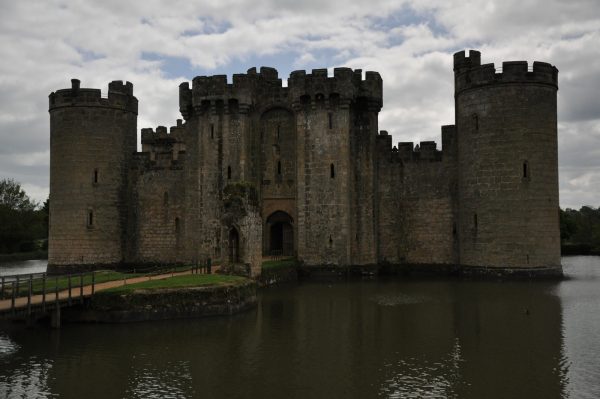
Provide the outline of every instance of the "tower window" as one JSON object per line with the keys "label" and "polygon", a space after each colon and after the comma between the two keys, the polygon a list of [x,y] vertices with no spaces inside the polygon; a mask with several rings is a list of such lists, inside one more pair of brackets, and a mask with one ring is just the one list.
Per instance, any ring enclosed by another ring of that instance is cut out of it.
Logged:
{"label": "tower window", "polygon": [[530,172],[529,168],[528,161],[524,161],[522,166],[522,170],[523,174],[522,176],[524,179],[528,179],[530,176]]}
{"label": "tower window", "polygon": [[232,175],[232,173],[231,166],[228,166],[227,171],[227,179],[230,180]]}
{"label": "tower window", "polygon": [[279,142],[280,138],[280,126],[278,123],[277,128],[277,139]]}
{"label": "tower window", "polygon": [[478,227],[478,218],[477,213],[474,213],[473,220],[473,225],[474,229],[477,229]]}
{"label": "tower window", "polygon": [[472,115],[473,121],[474,129],[476,133],[479,131],[479,122],[477,113]]}
{"label": "tower window", "polygon": [[277,168],[277,174],[280,175],[281,175],[281,161],[278,161]]}
{"label": "tower window", "polygon": [[87,226],[88,228],[92,228],[94,225],[94,214],[92,210],[88,210],[87,217]]}
{"label": "tower window", "polygon": [[96,169],[98,168],[94,169],[93,176],[93,183],[96,184],[98,183],[98,169]]}
{"label": "tower window", "polygon": [[333,163],[331,164],[330,165],[330,178],[335,178],[335,167]]}
{"label": "tower window", "polygon": [[211,123],[210,126],[211,135],[211,139],[215,138],[214,137],[214,124]]}
{"label": "tower window", "polygon": [[332,129],[333,127],[332,113],[330,113],[332,112],[328,113],[328,123],[329,129]]}

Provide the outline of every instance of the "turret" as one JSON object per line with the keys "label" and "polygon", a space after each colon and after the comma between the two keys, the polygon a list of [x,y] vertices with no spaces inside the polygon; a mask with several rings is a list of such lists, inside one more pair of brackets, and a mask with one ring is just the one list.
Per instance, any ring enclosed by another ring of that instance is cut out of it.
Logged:
{"label": "turret", "polygon": [[491,270],[530,273],[561,273],[560,263],[557,142],[557,68],[545,63],[534,62],[532,68],[524,61],[504,62],[501,69],[496,69],[493,64],[480,65],[480,52],[471,51],[468,58],[463,51],[454,55],[456,123],[458,146],[459,176],[459,250],[460,262],[466,270],[482,267]]}
{"label": "turret", "polygon": [[51,215],[49,238],[49,271],[67,271],[69,266],[94,265],[117,265],[122,261],[126,205],[127,173],[132,156],[136,149],[136,130],[138,101],[133,95],[133,85],[129,82],[113,81],[108,85],[108,96],[102,96],[100,89],[81,88],[79,80],[73,78],[71,88],[55,91],[49,97],[50,129],[50,211]]}

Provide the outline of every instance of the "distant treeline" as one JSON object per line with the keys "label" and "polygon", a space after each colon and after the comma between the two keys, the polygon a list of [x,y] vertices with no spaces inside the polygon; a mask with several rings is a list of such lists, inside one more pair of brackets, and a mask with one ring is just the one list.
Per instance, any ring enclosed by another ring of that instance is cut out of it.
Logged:
{"label": "distant treeline", "polygon": [[42,253],[47,250],[49,202],[47,200],[41,205],[30,199],[18,183],[11,179],[0,179],[0,254],[31,252]]}
{"label": "distant treeline", "polygon": [[600,208],[595,208],[587,206],[583,206],[580,210],[576,210],[568,208],[565,210],[560,209],[560,221],[561,249],[563,255],[600,255]]}

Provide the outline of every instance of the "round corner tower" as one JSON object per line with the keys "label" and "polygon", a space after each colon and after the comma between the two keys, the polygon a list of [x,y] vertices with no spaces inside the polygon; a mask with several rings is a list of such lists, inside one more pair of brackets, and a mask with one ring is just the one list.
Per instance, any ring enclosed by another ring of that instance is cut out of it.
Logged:
{"label": "round corner tower", "polygon": [[560,253],[557,136],[557,69],[549,64],[535,61],[530,68],[526,61],[504,62],[500,71],[492,64],[480,65],[480,52],[470,51],[468,58],[464,51],[454,54],[456,128],[458,133],[459,185],[458,201],[459,247],[460,264],[465,271],[483,268],[511,273],[561,274]]}
{"label": "round corner tower", "polygon": [[125,229],[127,181],[130,160],[136,148],[137,112],[138,101],[133,95],[133,85],[129,82],[114,81],[109,84],[107,96],[102,96],[99,89],[79,88],[79,80],[73,79],[71,88],[56,91],[49,95],[50,132],[50,222],[48,263],[50,271],[66,270],[69,266],[92,265],[116,265],[122,262]]}

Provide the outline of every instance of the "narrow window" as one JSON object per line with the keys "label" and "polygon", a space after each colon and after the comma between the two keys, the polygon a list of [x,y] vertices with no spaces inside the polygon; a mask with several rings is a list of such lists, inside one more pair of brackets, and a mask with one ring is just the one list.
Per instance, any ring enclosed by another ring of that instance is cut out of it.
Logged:
{"label": "narrow window", "polygon": [[332,119],[332,113],[330,113],[332,112],[328,113],[328,121],[329,129],[332,129],[333,128]]}
{"label": "narrow window", "polygon": [[227,179],[230,180],[231,178],[232,173],[231,168],[231,166],[228,166],[227,173]]}
{"label": "narrow window", "polygon": [[278,175],[281,175],[281,161],[278,161],[277,167],[277,171]]}
{"label": "narrow window", "polygon": [[88,210],[87,219],[87,227],[89,228],[93,227],[94,223],[94,215],[92,210]]}
{"label": "narrow window", "polygon": [[169,202],[169,199],[168,192],[164,192],[163,197],[163,204],[164,206],[168,206]]}
{"label": "narrow window", "polygon": [[278,123],[277,128],[277,139],[279,142],[280,138],[280,126]]}
{"label": "narrow window", "polygon": [[335,168],[333,163],[331,164],[330,165],[330,178],[335,178]]}
{"label": "narrow window", "polygon": [[211,123],[210,127],[211,133],[211,139],[215,138],[214,137],[214,124]]}
{"label": "narrow window", "polygon": [[529,178],[529,172],[528,161],[524,161],[523,164],[523,178],[525,179]]}
{"label": "narrow window", "polygon": [[332,241],[332,237],[330,234],[329,239],[329,246],[332,246],[333,240]]}
{"label": "narrow window", "polygon": [[478,218],[477,213],[474,213],[473,222],[474,224],[474,228],[477,229],[478,227]]}
{"label": "narrow window", "polygon": [[93,178],[93,183],[96,184],[98,183],[98,169],[94,169]]}
{"label": "narrow window", "polygon": [[478,132],[479,130],[479,125],[478,116],[477,114],[473,114],[473,117],[472,115],[474,126],[475,132]]}

